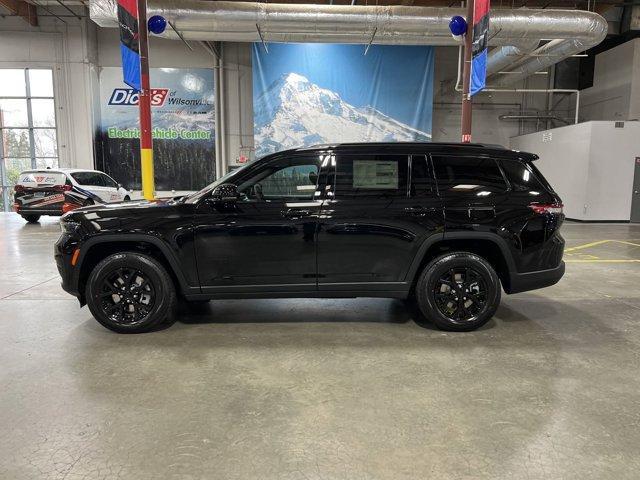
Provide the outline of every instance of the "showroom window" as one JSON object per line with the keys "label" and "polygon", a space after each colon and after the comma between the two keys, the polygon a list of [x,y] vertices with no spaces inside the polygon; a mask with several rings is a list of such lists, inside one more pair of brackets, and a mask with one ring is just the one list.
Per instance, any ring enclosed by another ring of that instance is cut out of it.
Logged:
{"label": "showroom window", "polygon": [[3,210],[8,211],[11,206],[12,189],[21,171],[36,168],[58,168],[58,153],[53,80],[53,73],[51,69],[33,69],[29,68],[11,69],[0,68],[0,124],[1,156],[2,194],[1,198]]}

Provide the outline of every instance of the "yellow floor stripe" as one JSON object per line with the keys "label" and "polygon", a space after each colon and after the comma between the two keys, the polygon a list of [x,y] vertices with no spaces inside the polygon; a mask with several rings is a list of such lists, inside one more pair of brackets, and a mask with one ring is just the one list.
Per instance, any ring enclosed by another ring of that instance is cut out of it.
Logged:
{"label": "yellow floor stripe", "polygon": [[640,263],[640,259],[613,259],[609,260],[605,259],[597,259],[599,260],[591,259],[567,259],[564,263]]}
{"label": "yellow floor stripe", "polygon": [[634,246],[636,247],[640,247],[640,244],[635,243],[627,241],[617,240],[613,240],[618,243]]}
{"label": "yellow floor stripe", "polygon": [[613,241],[611,240],[599,240],[601,241],[597,241],[565,249],[564,251],[567,252],[576,251],[574,250],[579,250],[595,246],[607,243]]}

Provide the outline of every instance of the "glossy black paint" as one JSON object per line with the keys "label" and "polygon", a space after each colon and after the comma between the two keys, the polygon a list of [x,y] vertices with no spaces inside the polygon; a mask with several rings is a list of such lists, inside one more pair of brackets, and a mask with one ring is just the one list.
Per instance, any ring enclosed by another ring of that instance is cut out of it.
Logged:
{"label": "glossy black paint", "polygon": [[[294,201],[277,200],[259,201],[245,195],[234,202],[213,201],[210,191],[185,199],[132,202],[83,208],[66,214],[60,222],[73,226],[56,243],[56,258],[65,289],[83,300],[82,270],[98,250],[129,249],[134,245],[147,245],[155,255],[160,255],[177,280],[181,294],[191,298],[226,298],[303,296],[316,297],[367,296],[406,297],[427,255],[453,241],[490,242],[500,254],[506,270],[501,277],[506,292],[514,292],[549,285],[558,281],[564,271],[562,260],[563,241],[559,233],[563,215],[537,214],[529,207],[530,202],[556,203],[560,200],[542,178],[543,191],[514,191],[505,176],[506,189],[480,196],[458,191],[444,191],[435,171],[437,159],[447,155],[489,158],[496,162],[531,162],[535,155],[480,145],[398,143],[392,144],[343,144],[282,152],[263,158],[230,177],[229,182],[241,186],[272,164],[291,158],[317,165],[319,170],[315,190]],[[394,155],[407,159],[407,191],[391,197],[344,197],[336,186],[336,163],[349,155]],[[73,252],[80,248],[76,266],[70,265]],[[531,175],[540,176],[532,168]]]}

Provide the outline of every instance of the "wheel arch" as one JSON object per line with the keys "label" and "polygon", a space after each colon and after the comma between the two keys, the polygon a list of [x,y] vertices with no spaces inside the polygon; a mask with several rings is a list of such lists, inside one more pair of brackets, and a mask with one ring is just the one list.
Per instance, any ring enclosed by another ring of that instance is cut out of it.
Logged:
{"label": "wheel arch", "polygon": [[496,271],[504,289],[509,293],[511,282],[511,272],[515,271],[515,263],[506,241],[496,234],[484,232],[454,232],[446,233],[442,237],[428,239],[423,243],[410,268],[407,278],[413,291],[420,273],[429,262],[440,255],[453,251],[466,251],[477,255],[488,261]]}
{"label": "wheel arch", "polygon": [[90,273],[101,260],[112,254],[123,252],[131,252],[145,254],[155,259],[165,268],[172,279],[178,291],[183,294],[194,289],[199,293],[200,289],[188,285],[178,262],[168,247],[161,240],[149,235],[107,235],[90,239],[84,243],[81,249],[77,264],[75,281],[81,304],[85,304],[84,294],[86,283]]}

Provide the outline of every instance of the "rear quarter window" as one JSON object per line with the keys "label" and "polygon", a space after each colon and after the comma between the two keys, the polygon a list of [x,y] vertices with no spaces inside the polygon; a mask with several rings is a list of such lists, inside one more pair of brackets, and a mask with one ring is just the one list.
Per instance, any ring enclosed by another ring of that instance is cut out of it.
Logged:
{"label": "rear quarter window", "polygon": [[525,163],[518,161],[503,160],[501,163],[503,170],[514,191],[536,191],[541,192],[546,190],[533,170]]}
{"label": "rear quarter window", "polygon": [[508,186],[496,161],[490,158],[467,157],[461,156],[444,156],[433,156],[434,167],[439,191],[445,194],[465,194],[481,196],[492,193],[507,192]]}

